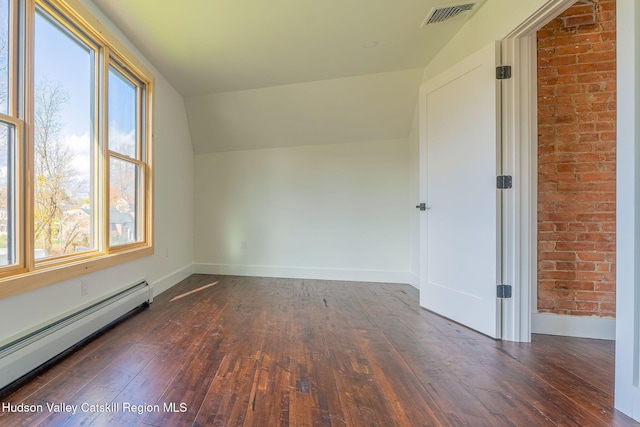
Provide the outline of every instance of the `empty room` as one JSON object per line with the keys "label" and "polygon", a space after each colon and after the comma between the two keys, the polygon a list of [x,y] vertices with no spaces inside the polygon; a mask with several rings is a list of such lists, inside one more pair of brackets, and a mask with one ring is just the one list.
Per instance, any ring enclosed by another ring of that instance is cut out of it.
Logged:
{"label": "empty room", "polygon": [[0,0],[0,426],[108,426],[508,426],[519,425],[634,426],[640,421],[640,228],[640,119],[640,5],[634,0],[426,0],[321,2],[305,0],[229,1]]}

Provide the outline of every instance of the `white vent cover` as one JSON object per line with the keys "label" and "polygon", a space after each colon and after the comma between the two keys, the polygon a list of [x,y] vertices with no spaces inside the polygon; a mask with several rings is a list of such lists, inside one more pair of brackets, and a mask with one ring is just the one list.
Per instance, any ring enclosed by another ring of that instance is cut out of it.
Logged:
{"label": "white vent cover", "polygon": [[457,17],[464,17],[468,18],[481,2],[470,2],[472,3],[467,3],[444,6],[434,7],[429,13],[420,26],[423,27],[427,25],[439,23],[451,20]]}

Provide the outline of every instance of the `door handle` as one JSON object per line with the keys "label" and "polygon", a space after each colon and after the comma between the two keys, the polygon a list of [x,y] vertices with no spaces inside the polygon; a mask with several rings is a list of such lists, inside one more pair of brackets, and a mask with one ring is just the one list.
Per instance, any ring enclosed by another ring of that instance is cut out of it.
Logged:
{"label": "door handle", "polygon": [[429,207],[428,206],[427,208],[426,203],[421,203],[417,205],[416,204],[416,208],[420,210],[421,211],[425,211],[431,208]]}

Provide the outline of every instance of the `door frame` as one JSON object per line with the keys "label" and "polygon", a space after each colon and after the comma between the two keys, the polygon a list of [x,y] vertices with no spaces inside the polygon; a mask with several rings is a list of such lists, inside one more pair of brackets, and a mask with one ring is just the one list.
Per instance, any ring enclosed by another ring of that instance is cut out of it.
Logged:
{"label": "door frame", "polygon": [[502,40],[502,63],[512,65],[513,74],[511,79],[504,81],[502,99],[503,174],[512,175],[514,188],[503,193],[503,224],[504,270],[503,275],[513,287],[513,298],[502,300],[502,321],[503,339],[510,341],[531,342],[531,314],[536,310],[537,292],[537,50],[536,35],[537,31],[573,4],[577,0],[556,0],[548,3],[522,23]]}
{"label": "door frame", "polygon": [[617,171],[616,198],[616,320],[615,383],[615,408],[627,414],[635,419],[640,421],[640,239],[640,132],[640,124],[637,119],[640,115],[640,55],[637,51],[640,47],[640,4],[635,0],[617,0],[616,20],[617,32],[617,147],[616,169]]}

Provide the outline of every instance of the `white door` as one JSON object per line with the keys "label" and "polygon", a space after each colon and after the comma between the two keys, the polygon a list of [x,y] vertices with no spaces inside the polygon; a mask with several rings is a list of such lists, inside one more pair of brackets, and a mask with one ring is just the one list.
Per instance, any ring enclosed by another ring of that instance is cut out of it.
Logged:
{"label": "white door", "polygon": [[428,309],[492,337],[500,337],[500,317],[497,291],[500,263],[500,197],[496,185],[500,156],[498,132],[499,120],[498,86],[495,69],[498,56],[498,44],[491,44],[421,86],[420,97],[421,155],[421,192],[428,209],[421,214],[421,251],[420,304]]}

